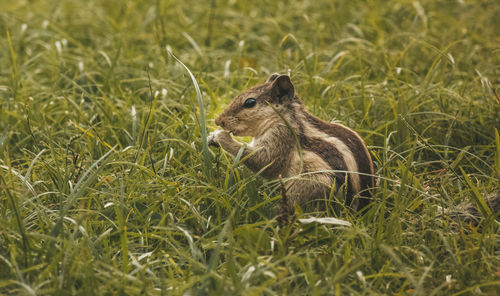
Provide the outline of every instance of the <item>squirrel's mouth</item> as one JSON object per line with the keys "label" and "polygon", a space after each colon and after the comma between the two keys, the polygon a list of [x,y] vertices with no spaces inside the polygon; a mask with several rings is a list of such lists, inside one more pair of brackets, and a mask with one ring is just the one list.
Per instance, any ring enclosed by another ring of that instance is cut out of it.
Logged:
{"label": "squirrel's mouth", "polygon": [[234,127],[230,127],[227,125],[219,125],[222,129],[236,136],[239,136],[243,131],[240,130]]}
{"label": "squirrel's mouth", "polygon": [[232,134],[236,133],[233,131],[235,130],[222,126],[221,125],[222,129],[223,130],[229,132]]}
{"label": "squirrel's mouth", "polygon": [[222,128],[225,130],[229,132],[234,136],[245,136],[244,133],[244,131],[241,131],[236,129]]}

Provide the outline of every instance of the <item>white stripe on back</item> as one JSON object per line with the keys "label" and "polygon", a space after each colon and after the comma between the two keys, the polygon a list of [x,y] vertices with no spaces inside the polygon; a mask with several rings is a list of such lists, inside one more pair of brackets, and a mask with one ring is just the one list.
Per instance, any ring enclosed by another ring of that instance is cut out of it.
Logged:
{"label": "white stripe on back", "polygon": [[344,142],[340,139],[327,134],[324,132],[313,127],[308,123],[306,121],[305,128],[305,134],[309,137],[317,137],[326,141],[332,144],[339,152],[342,156],[345,163],[348,171],[352,172],[354,173],[349,173],[350,178],[352,187],[355,194],[359,192],[361,188],[360,183],[360,177],[358,173],[359,172],[357,163],[352,152]]}

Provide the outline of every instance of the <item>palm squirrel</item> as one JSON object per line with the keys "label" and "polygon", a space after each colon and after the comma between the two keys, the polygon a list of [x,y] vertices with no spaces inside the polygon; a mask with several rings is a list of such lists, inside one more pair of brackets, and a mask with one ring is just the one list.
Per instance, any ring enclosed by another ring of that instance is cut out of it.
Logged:
{"label": "palm squirrel", "polygon": [[[375,183],[372,159],[364,142],[356,132],[340,124],[326,122],[308,113],[296,93],[289,76],[274,74],[264,83],[253,87],[238,95],[214,122],[223,129],[210,133],[207,140],[210,145],[220,146],[234,156],[241,152],[241,157],[246,166],[268,179],[282,179],[284,190],[283,194],[287,196],[288,210],[295,202],[302,206],[310,202],[323,201],[340,188],[344,188],[345,204],[354,210],[360,210],[368,204]],[[474,203],[467,201],[455,209],[442,210],[444,214],[469,222],[477,223],[482,216]],[[500,190],[485,198],[486,203],[491,210],[494,217],[499,221],[500,201]],[[231,133],[236,136],[253,136],[253,141],[248,145],[237,142],[231,137]]]}
{"label": "palm squirrel", "polygon": [[[311,203],[321,204],[340,188],[345,199],[343,202],[354,210],[360,209],[366,205],[374,185],[373,164],[365,143],[356,132],[340,124],[323,121],[308,112],[297,95],[288,75],[272,74],[265,83],[253,87],[238,95],[214,122],[224,130],[216,130],[208,135],[208,143],[215,146],[219,145],[225,150],[235,156],[242,150],[241,158],[246,166],[268,179],[281,179],[290,209],[294,202],[301,206]],[[233,139],[231,133],[235,136],[251,136],[254,140],[249,144],[243,144]]]}

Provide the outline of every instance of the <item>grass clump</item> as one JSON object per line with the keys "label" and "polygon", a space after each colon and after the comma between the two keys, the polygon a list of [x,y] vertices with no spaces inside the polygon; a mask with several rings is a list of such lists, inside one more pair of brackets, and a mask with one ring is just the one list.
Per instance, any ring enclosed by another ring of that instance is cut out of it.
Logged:
{"label": "grass clump", "polygon": [[[500,187],[499,96],[499,5],[494,1],[296,1],[292,3],[259,1],[88,1],[0,1],[0,169],[0,294],[7,294],[256,295],[372,295],[377,294],[418,295],[496,295],[500,285],[499,228],[492,211],[484,207],[484,199]],[[380,181],[370,210],[356,217],[345,211],[338,214],[353,227],[295,223],[279,232],[272,208],[281,197],[278,183],[265,181],[217,149],[207,150],[202,135],[215,126],[213,120],[233,96],[245,88],[265,79],[272,72],[290,73],[308,109],[325,120],[338,120],[358,131],[369,145]],[[444,210],[453,210],[462,202],[478,203],[485,218],[476,226],[450,217]],[[190,73],[168,53],[167,47],[185,64]],[[190,74],[195,77],[201,93],[196,94]]]}

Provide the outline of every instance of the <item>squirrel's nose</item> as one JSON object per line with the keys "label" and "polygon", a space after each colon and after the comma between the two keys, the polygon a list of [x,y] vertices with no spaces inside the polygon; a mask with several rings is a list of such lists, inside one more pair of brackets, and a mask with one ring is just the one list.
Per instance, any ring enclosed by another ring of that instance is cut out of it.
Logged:
{"label": "squirrel's nose", "polygon": [[215,120],[215,124],[221,127],[225,126],[224,125],[224,122],[221,118],[221,116],[218,116]]}

